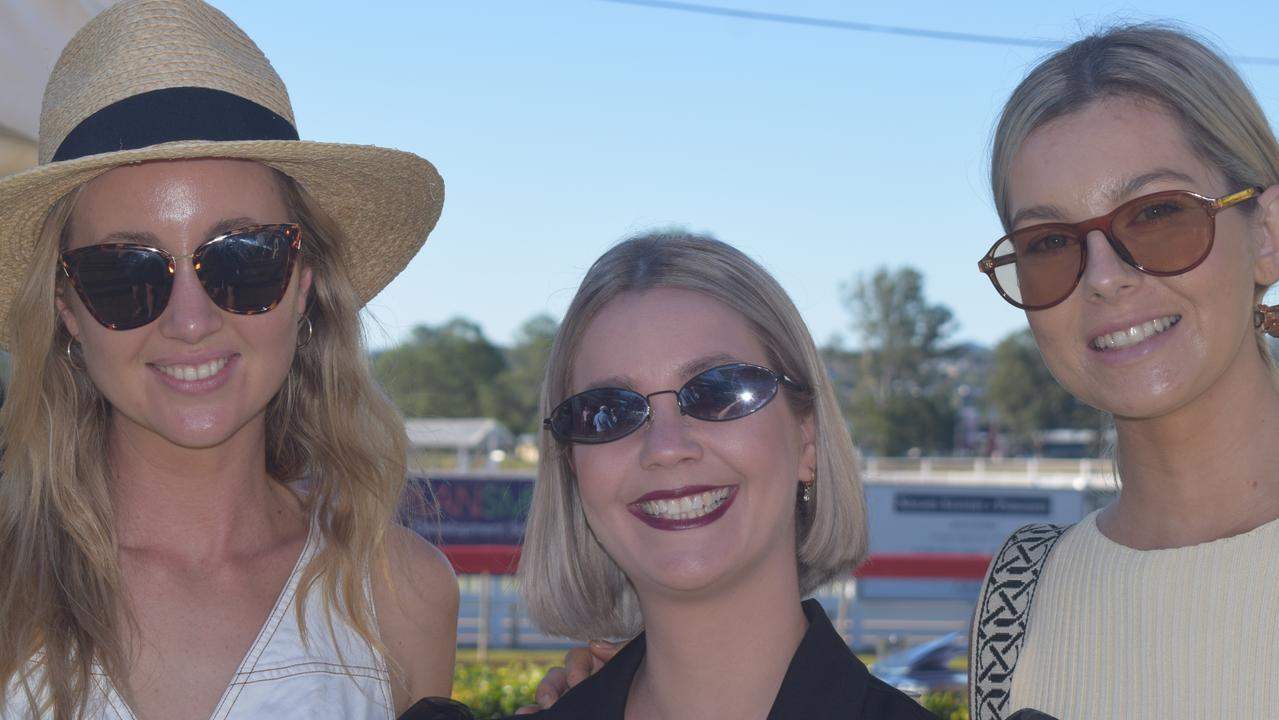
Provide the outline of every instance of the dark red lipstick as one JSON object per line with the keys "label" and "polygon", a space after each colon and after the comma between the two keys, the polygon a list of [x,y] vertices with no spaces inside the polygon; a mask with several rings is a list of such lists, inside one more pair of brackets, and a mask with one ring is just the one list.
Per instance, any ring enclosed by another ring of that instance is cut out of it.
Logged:
{"label": "dark red lipstick", "polygon": [[[724,515],[735,498],[737,486],[686,486],[672,490],[653,491],[639,498],[628,505],[628,510],[641,521],[653,528],[663,530],[685,530],[704,526],[714,522]],[[708,492],[722,491],[727,489],[727,495],[714,510],[694,518],[677,519],[651,515],[645,512],[643,508],[644,504],[664,500],[670,501],[693,496]]]}

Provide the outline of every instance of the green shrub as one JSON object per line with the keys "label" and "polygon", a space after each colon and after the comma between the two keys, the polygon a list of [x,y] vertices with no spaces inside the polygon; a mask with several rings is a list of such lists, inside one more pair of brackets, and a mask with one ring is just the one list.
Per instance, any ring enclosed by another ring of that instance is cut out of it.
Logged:
{"label": "green shrub", "polygon": [[920,699],[921,705],[942,720],[969,720],[966,695],[955,692],[946,692],[944,693],[932,693],[923,695]]}
{"label": "green shrub", "polygon": [[550,665],[524,661],[495,664],[461,663],[456,666],[452,697],[470,707],[477,718],[482,719],[505,717],[512,714],[520,707],[533,702],[537,685]]}

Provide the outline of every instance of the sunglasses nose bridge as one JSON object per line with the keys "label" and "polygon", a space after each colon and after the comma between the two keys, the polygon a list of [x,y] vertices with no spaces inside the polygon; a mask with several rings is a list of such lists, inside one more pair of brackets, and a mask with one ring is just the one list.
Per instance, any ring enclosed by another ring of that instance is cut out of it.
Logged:
{"label": "sunglasses nose bridge", "polygon": [[1129,249],[1117,235],[1114,229],[1114,222],[1117,214],[1123,210],[1123,206],[1108,214],[1079,223],[1075,227],[1081,238],[1080,244],[1083,251],[1085,262],[1087,258],[1088,237],[1093,232],[1100,232],[1108,245],[1121,260],[1132,267],[1140,269],[1139,265]]}
{"label": "sunglasses nose bridge", "polygon": [[181,254],[174,254],[170,255],[172,265],[178,263],[185,264],[188,260],[194,268],[198,271],[201,264],[199,250],[193,253]]}
{"label": "sunglasses nose bridge", "polygon": [[162,334],[192,342],[216,331],[222,324],[222,311],[213,300],[198,273],[198,266],[189,261],[191,255],[172,254],[168,257],[171,282],[166,305],[158,318]]}
{"label": "sunglasses nose bridge", "polygon": [[648,417],[647,420],[651,423],[653,415],[652,398],[656,396],[670,394],[675,396],[676,404],[679,411],[680,415],[687,415],[680,397],[680,391],[671,389],[652,392],[644,396],[645,400],[649,407]]}
{"label": "sunglasses nose bridge", "polygon": [[1082,259],[1086,266],[1080,270],[1086,272],[1088,259],[1089,237],[1095,232],[1099,233],[1107,246],[1119,260],[1130,267],[1140,270],[1141,266],[1133,256],[1130,250],[1114,232],[1108,216],[1093,222],[1088,225],[1080,228],[1081,238],[1080,246],[1083,255]]}
{"label": "sunglasses nose bridge", "polygon": [[[640,461],[645,468],[672,467],[686,460],[693,459],[701,456],[702,450],[693,430],[693,423],[684,419],[686,413],[680,403],[680,393],[676,390],[663,390],[644,395],[648,403],[647,427],[642,437]],[[651,399],[659,395],[673,395],[676,406],[679,411],[678,415],[672,415],[667,411],[660,411],[664,414],[659,418]]]}
{"label": "sunglasses nose bridge", "polygon": [[1130,291],[1141,282],[1142,269],[1137,263],[1126,246],[1107,228],[1092,228],[1102,237],[1094,237],[1091,230],[1080,243],[1082,255],[1077,286],[1086,292],[1089,297],[1096,298],[1112,299],[1123,293]]}

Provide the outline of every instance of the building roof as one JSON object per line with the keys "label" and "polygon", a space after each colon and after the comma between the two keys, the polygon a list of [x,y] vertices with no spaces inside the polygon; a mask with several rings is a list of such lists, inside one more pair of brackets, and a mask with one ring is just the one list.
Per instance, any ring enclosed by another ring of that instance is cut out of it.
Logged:
{"label": "building roof", "polygon": [[406,418],[406,430],[411,446],[420,449],[488,448],[492,446],[509,445],[513,439],[512,435],[506,427],[493,418]]}
{"label": "building roof", "polygon": [[36,141],[41,104],[45,84],[60,52],[75,32],[94,15],[112,4],[115,0],[41,0],[37,2],[0,0],[0,176],[28,169],[36,164]]}

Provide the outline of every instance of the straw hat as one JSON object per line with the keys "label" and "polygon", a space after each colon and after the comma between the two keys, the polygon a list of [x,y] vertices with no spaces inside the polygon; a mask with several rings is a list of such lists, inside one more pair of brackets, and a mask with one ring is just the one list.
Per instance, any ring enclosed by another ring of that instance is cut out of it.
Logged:
{"label": "straw hat", "polygon": [[277,169],[296,180],[343,229],[350,243],[345,250],[346,267],[361,301],[367,302],[399,273],[418,250],[440,216],[444,183],[431,163],[411,153],[375,147],[299,141],[289,98],[283,83],[257,45],[223,13],[198,0],[126,0],[103,11],[75,35],[63,51],[48,81],[41,113],[37,167],[0,180],[0,286],[0,349],[7,347],[10,334],[8,316],[15,293],[32,260],[35,243],[51,206],[72,189],[117,166],[155,160],[217,157],[255,160]]}

